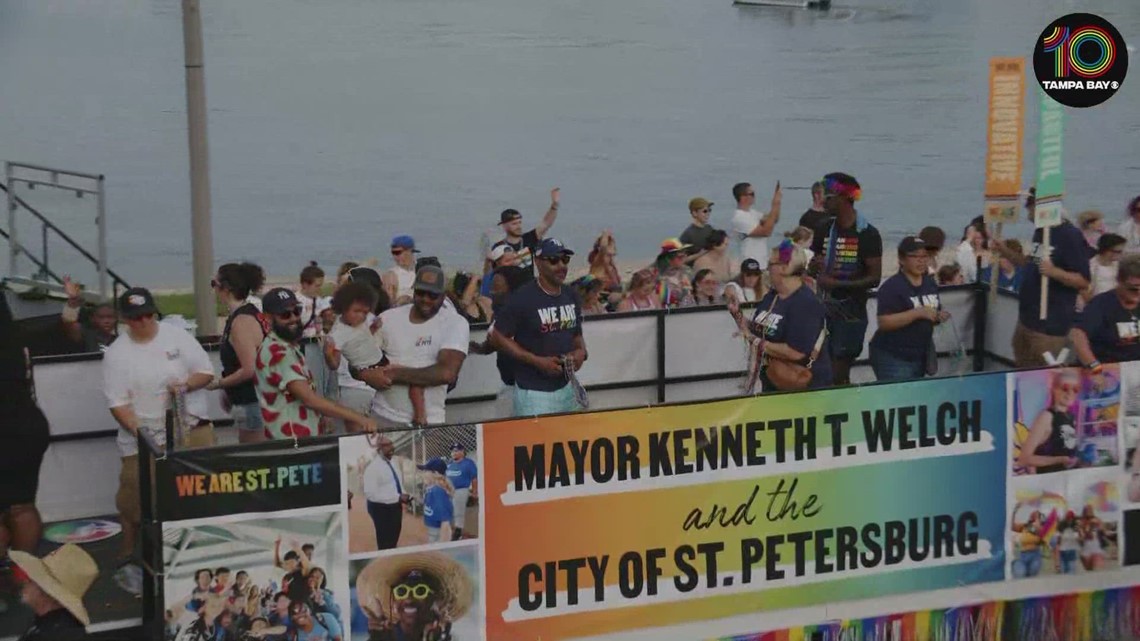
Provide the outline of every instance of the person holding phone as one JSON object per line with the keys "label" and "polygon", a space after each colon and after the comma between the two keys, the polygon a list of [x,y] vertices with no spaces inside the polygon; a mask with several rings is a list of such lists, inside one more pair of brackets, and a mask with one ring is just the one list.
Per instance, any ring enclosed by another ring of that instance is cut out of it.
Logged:
{"label": "person holding phone", "polygon": [[782,192],[780,184],[778,180],[771,201],[769,212],[765,213],[755,210],[756,194],[752,184],[744,182],[738,183],[731,189],[737,205],[731,223],[731,228],[739,243],[741,259],[753,259],[762,265],[768,264],[769,252],[767,240],[773,233],[780,217]]}

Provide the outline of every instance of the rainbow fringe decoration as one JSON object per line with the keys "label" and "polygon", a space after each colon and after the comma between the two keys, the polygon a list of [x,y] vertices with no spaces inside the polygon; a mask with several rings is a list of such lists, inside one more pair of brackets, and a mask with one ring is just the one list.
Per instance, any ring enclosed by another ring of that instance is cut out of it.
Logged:
{"label": "rainbow fringe decoration", "polygon": [[1129,641],[1140,640],[1140,586],[1098,592],[1073,594],[982,604],[944,610],[933,610],[859,620],[836,621],[786,630],[756,633],[708,640],[713,641]]}

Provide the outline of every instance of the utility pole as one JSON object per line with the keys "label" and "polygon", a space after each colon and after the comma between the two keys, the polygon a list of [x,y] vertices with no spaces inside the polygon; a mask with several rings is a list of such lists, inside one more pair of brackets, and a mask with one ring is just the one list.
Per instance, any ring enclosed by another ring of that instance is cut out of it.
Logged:
{"label": "utility pole", "polygon": [[207,120],[201,18],[199,0],[181,0],[184,36],[186,88],[190,166],[192,249],[193,263],[193,283],[198,335],[217,335],[217,318],[214,294],[210,285],[213,274],[213,256]]}

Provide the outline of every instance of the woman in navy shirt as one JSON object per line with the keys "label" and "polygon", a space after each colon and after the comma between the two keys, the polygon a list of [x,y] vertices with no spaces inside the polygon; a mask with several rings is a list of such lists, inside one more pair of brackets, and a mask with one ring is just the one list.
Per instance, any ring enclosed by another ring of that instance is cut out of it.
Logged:
{"label": "woman in navy shirt", "polygon": [[[773,253],[768,264],[773,287],[759,303],[750,325],[750,332],[761,340],[762,349],[766,359],[776,358],[811,366],[812,375],[808,388],[828,387],[832,382],[831,364],[828,354],[825,327],[825,308],[803,281],[808,261],[806,251],[786,239]],[[759,375],[764,390],[779,390],[766,375],[767,365],[762,365]],[[825,337],[823,343],[818,345],[821,334]]]}
{"label": "woman in navy shirt", "polygon": [[937,283],[927,270],[929,258],[924,241],[917,237],[906,237],[898,245],[900,270],[881,284],[877,293],[878,315],[878,328],[870,343],[870,362],[878,381],[895,381],[922,378],[926,372],[927,353],[932,347],[934,324],[948,320],[949,313],[941,309]]}

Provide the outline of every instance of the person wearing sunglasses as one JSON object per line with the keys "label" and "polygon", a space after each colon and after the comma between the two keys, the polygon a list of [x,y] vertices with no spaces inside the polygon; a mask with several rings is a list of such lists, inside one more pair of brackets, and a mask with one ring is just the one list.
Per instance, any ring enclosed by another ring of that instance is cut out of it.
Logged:
{"label": "person wearing sunglasses", "polygon": [[1048,403],[1033,422],[1028,436],[1021,448],[1018,463],[1021,467],[1035,470],[1036,474],[1054,473],[1075,467],[1078,463],[1079,435],[1076,428],[1076,422],[1071,410],[1077,402],[1081,389],[1081,377],[1076,369],[1057,370],[1052,376],[1051,390]]}
{"label": "person wearing sunglasses", "polygon": [[262,305],[270,330],[258,349],[255,363],[257,391],[266,437],[273,439],[310,437],[318,434],[320,416],[342,419],[359,427],[359,431],[375,432],[378,427],[375,420],[320,396],[313,387],[312,375],[308,368],[300,346],[302,336],[301,305],[293,291],[286,288],[273,288],[263,296]]}
{"label": "person wearing sunglasses", "polygon": [[582,302],[571,288],[564,285],[573,252],[555,238],[543,239],[536,253],[538,277],[522,286],[511,294],[504,309],[496,316],[490,340],[493,347],[513,359],[515,367],[514,413],[523,416],[576,411],[578,406],[565,366],[578,370],[588,357],[582,331]]}
{"label": "person wearing sunglasses", "polygon": [[390,300],[394,301],[397,306],[410,303],[412,299],[413,284],[417,267],[415,254],[419,253],[413,238],[407,235],[398,235],[391,240],[391,254],[395,265],[382,274],[384,290]]}
{"label": "person wearing sunglasses", "polygon": [[[501,212],[499,225],[506,237],[494,243],[491,247],[492,253],[497,247],[506,246],[511,248],[516,256],[516,265],[524,269],[529,278],[533,278],[533,262],[534,254],[545,235],[556,222],[560,204],[560,187],[551,189],[549,208],[539,223],[532,229],[524,233],[523,228],[522,215],[518,210],[511,208]],[[484,266],[484,274],[493,269],[489,254]]]}
{"label": "person wearing sunglasses", "polygon": [[691,219],[691,223],[679,236],[681,243],[691,246],[690,256],[686,259],[686,263],[691,265],[702,255],[706,252],[709,244],[709,238],[714,229],[709,223],[714,203],[704,198],[699,197],[689,200],[689,211]]}
{"label": "person wearing sunglasses", "polygon": [[1069,335],[1079,362],[1094,373],[1099,373],[1103,363],[1113,363],[1140,360],[1140,255],[1132,254],[1121,259],[1117,271],[1117,283],[1115,289],[1094,296],[1085,307]]}
{"label": "person wearing sunglasses", "polygon": [[754,209],[756,201],[756,191],[750,183],[742,182],[733,186],[732,191],[737,207],[731,221],[731,229],[739,244],[741,259],[751,258],[766,266],[769,259],[768,239],[773,233],[780,217],[782,198],[782,191],[778,181],[771,200],[769,213],[765,213]]}

